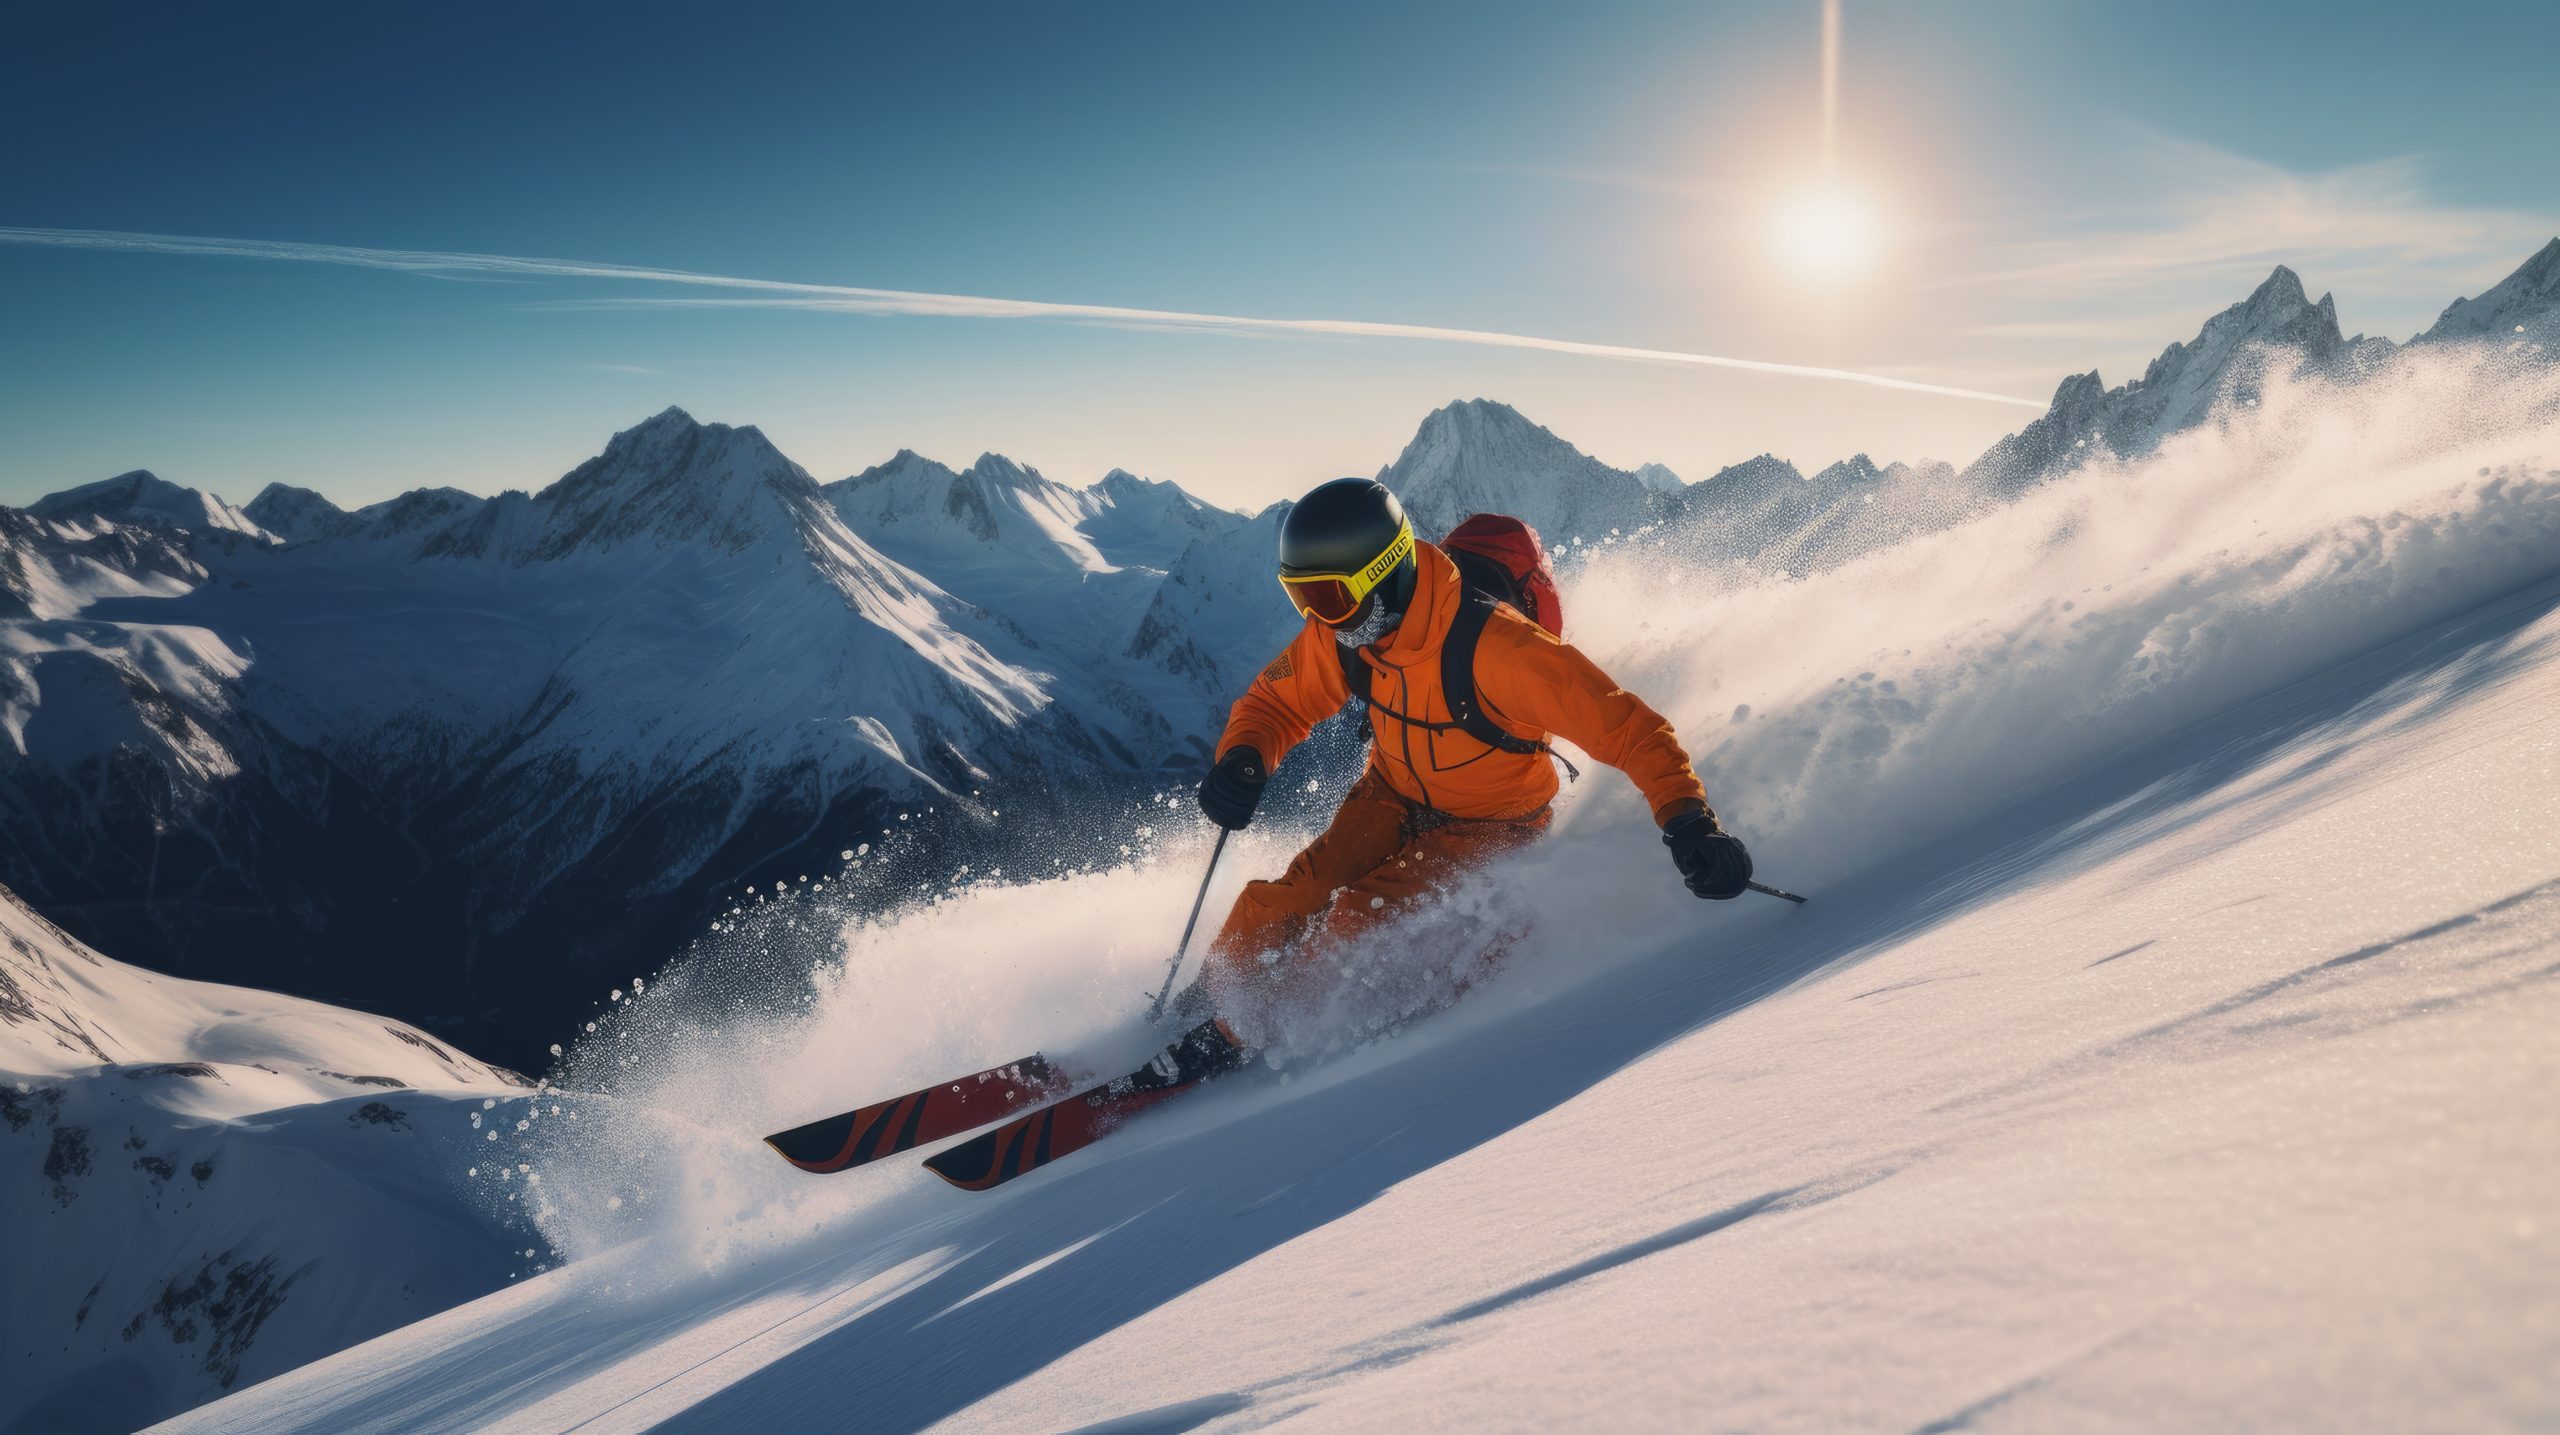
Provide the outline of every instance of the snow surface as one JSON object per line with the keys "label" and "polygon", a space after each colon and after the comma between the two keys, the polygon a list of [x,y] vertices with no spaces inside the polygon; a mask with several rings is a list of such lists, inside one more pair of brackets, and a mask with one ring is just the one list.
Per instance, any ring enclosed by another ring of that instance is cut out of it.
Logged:
{"label": "snow surface", "polygon": [[[1572,576],[1576,636],[1683,726],[1717,804],[1775,880],[1816,900],[1699,905],[1678,890],[1627,784],[1600,770],[1569,791],[1553,840],[1352,958],[1341,1001],[1292,1018],[1279,1075],[1190,1096],[1076,1158],[986,1197],[955,1194],[906,1163],[812,1178],[770,1159],[755,1134],[1034,1048],[1110,1070],[1149,1046],[1128,1015],[1156,979],[1205,854],[1181,793],[1145,849],[1034,880],[964,877],[882,918],[852,918],[830,895],[866,862],[742,895],[687,961],[598,1023],[560,1072],[580,1115],[497,1143],[542,1182],[541,1228],[568,1265],[171,1420],[170,1430],[1251,1429],[1306,1415],[1312,1428],[2536,1429],[2560,1418],[2560,731],[2560,375],[2466,348],[2416,355],[2377,379],[2270,370],[2255,403],[1946,527],[1795,579],[1605,545]],[[1213,907],[1304,835],[1263,823],[1220,872]],[[1465,972],[1487,929],[1528,921],[1506,970]],[[1451,1011],[1377,1038],[1469,974],[1477,988]]]}
{"label": "snow surface", "polygon": [[0,887],[0,1233],[6,1232],[9,1280],[0,1305],[0,1429],[60,1431],[131,1429],[486,1292],[535,1265],[538,1241],[466,1175],[490,1147],[482,1130],[528,1105],[524,1081],[447,1048],[410,1026],[316,1002],[151,974],[90,952]]}

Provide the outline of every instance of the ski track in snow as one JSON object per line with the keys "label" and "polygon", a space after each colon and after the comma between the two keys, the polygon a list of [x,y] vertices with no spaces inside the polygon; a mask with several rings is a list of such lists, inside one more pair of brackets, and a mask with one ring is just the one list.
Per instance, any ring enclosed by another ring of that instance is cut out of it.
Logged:
{"label": "ski track in snow", "polygon": [[[570,1265],[171,1420],[169,1430],[1254,1429],[1310,1414],[1325,1428],[2292,1428],[2479,1429],[2560,1421],[2560,1115],[2548,1098],[2560,1073],[2560,728],[2560,380],[2443,362],[2348,394],[2274,382],[2255,411],[2030,493],[2013,506],[1801,581],[1603,553],[1570,596],[1578,637],[1683,725],[1720,809],[1807,907],[1686,900],[1619,778],[1590,771],[1546,844],[1396,942],[1441,957],[1525,910],[1535,925],[1507,968],[1453,1009],[1383,1040],[1362,1039],[1432,987],[1360,952],[1347,999],[1296,1017],[1284,1078],[1190,1096],[1017,1186],[963,1197],[903,1162],[816,1179],[772,1161],[758,1133],[1032,1048],[1101,1070],[1146,1051],[1128,1016],[1157,977],[1207,844],[1169,838],[1138,862],[1036,883],[959,888],[853,924],[816,901],[772,904],[601,1025],[563,1068],[588,1119],[546,1125],[517,1154],[546,1175],[541,1222]],[[1218,879],[1214,907],[1302,835],[1257,828]]]}

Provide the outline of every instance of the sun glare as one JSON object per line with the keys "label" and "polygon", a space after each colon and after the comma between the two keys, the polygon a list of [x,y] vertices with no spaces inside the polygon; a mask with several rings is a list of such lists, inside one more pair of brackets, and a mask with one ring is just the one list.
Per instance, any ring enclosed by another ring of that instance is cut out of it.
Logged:
{"label": "sun glare", "polygon": [[1854,189],[1827,179],[1795,193],[1772,216],[1770,236],[1775,255],[1784,267],[1807,280],[1837,282],[1857,278],[1873,266],[1880,248],[1880,223],[1874,210]]}

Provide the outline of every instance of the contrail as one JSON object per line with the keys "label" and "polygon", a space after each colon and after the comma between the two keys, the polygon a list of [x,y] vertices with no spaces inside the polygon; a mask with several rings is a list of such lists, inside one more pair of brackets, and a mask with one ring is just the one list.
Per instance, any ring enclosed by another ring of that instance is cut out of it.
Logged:
{"label": "contrail", "polygon": [[1319,335],[1449,343],[1547,352],[1620,361],[1719,368],[1857,384],[1892,390],[2042,409],[2042,401],[1851,370],[1460,328],[1340,319],[1282,319],[757,279],[587,261],[89,230],[0,226],[0,243],[125,253],[258,259],[440,275],[482,274],[537,278],[588,279],[741,291],[764,297],[630,298],[559,301],[548,307],[607,308],[783,308],[871,315],[906,315],[985,319],[1041,319],[1142,329],[1243,334]]}

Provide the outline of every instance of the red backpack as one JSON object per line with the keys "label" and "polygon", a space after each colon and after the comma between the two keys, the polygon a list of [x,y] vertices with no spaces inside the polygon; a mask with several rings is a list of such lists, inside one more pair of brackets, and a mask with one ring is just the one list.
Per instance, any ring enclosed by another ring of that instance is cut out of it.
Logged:
{"label": "red backpack", "polygon": [[1464,585],[1510,605],[1560,639],[1564,625],[1556,579],[1536,531],[1519,518],[1497,514],[1476,514],[1453,529],[1439,545],[1457,566]]}

